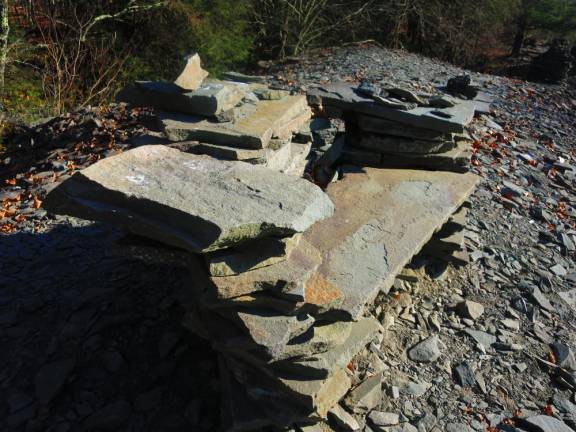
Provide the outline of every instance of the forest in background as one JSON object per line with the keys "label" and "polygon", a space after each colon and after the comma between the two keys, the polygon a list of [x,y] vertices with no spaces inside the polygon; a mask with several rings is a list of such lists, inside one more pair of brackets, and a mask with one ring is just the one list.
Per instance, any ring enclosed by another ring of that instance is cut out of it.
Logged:
{"label": "forest in background", "polygon": [[227,69],[248,70],[260,60],[280,60],[301,55],[313,48],[341,45],[348,42],[371,40],[388,47],[405,49],[475,69],[481,69],[496,58],[518,55],[526,41],[565,38],[574,43],[576,32],[576,0],[163,0],[0,0],[0,98],[2,112],[11,117],[29,121],[69,110],[82,105],[99,105],[111,100],[116,91],[128,82],[138,79],[174,79],[182,65],[182,57],[192,52],[199,52],[206,68],[215,75]]}

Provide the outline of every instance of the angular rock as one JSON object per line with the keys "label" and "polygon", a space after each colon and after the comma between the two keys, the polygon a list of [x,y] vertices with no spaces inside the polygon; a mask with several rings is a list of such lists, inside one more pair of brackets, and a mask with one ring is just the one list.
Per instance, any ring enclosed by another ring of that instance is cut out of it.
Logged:
{"label": "angular rock", "polygon": [[472,154],[471,147],[468,143],[461,141],[453,149],[443,153],[431,154],[380,153],[365,150],[353,147],[347,144],[343,149],[341,161],[343,162],[375,167],[416,169],[439,170],[457,172],[468,172],[470,161]]}
{"label": "angular rock", "polygon": [[554,309],[554,308],[546,296],[541,292],[539,288],[535,287],[532,293],[532,297],[535,302],[541,307],[546,310],[551,311],[555,310]]}
{"label": "angular rock", "polygon": [[317,354],[324,353],[330,350],[333,350],[345,343],[351,334],[353,323],[349,322],[336,322],[322,325],[314,325],[309,332],[291,340],[285,348],[283,357],[293,359],[301,357],[313,358],[317,358]]}
{"label": "angular rock", "polygon": [[209,157],[192,155],[162,146],[143,146],[99,162],[76,174],[51,192],[45,202],[46,209],[55,213],[73,215],[77,217],[114,223],[134,233],[195,252],[207,252],[232,246],[248,240],[271,236],[284,236],[307,230],[313,223],[332,214],[334,208],[328,197],[317,187],[307,181],[241,162],[219,161]]}
{"label": "angular rock", "polygon": [[565,369],[573,372],[576,371],[576,359],[573,352],[568,345],[564,344],[560,342],[556,342],[552,344],[552,350],[555,356],[557,363],[557,365]]}
{"label": "angular rock", "polygon": [[436,361],[440,357],[441,353],[439,346],[439,339],[437,335],[434,335],[420,342],[413,347],[408,351],[408,355],[411,360],[418,362],[427,363]]}
{"label": "angular rock", "polygon": [[259,101],[254,112],[233,122],[219,123],[201,117],[170,113],[160,113],[159,118],[162,129],[168,138],[175,142],[192,140],[214,144],[255,149],[266,148],[273,136],[281,137],[298,130],[311,116],[311,112],[307,105],[305,96],[289,96],[281,100]]}
{"label": "angular rock", "polygon": [[[266,369],[253,369],[228,357],[227,364],[234,363],[233,369],[242,370],[243,385],[247,388],[248,395],[256,400],[263,401],[278,401],[280,406],[294,403],[307,413],[311,420],[325,418],[328,412],[346,393],[350,389],[351,381],[345,369],[337,371],[331,377],[323,379],[310,379],[304,380],[299,377],[280,377]],[[265,393],[260,389],[266,389]]]}
{"label": "angular rock", "polygon": [[463,362],[455,367],[454,366],[453,373],[456,382],[462,387],[472,387],[475,385],[476,381],[473,371],[468,362]]}
{"label": "angular rock", "polygon": [[483,314],[484,310],[484,306],[482,304],[468,300],[467,300],[462,302],[457,305],[457,310],[459,314],[465,318],[468,318],[473,320],[477,320]]}
{"label": "angular rock", "polygon": [[268,153],[273,151],[266,149],[248,149],[204,143],[193,141],[183,141],[185,142],[169,143],[168,147],[177,149],[183,152],[201,155],[207,155],[218,159],[242,161],[254,164],[262,164],[266,163]]}
{"label": "angular rock", "polygon": [[382,329],[378,321],[373,318],[364,318],[353,324],[349,335],[343,343],[323,353],[318,354],[312,359],[295,360],[275,363],[274,368],[277,370],[308,378],[323,378],[331,375],[335,371],[346,367],[353,357],[361,351],[377,334]]}
{"label": "angular rock", "polygon": [[128,103],[134,106],[147,106],[162,110],[200,116],[216,116],[235,107],[245,96],[247,90],[238,85],[221,82],[214,82],[207,84],[192,92],[186,92],[176,85],[171,83],[161,82],[139,81],[133,86],[129,86],[119,92],[116,98],[118,101]]}
{"label": "angular rock", "polygon": [[352,390],[348,394],[345,399],[345,403],[353,412],[364,413],[376,408],[379,404],[382,398],[382,373],[379,373],[366,379]]}
{"label": "angular rock", "polygon": [[229,71],[222,74],[223,79],[236,82],[247,83],[265,83],[268,77],[264,76],[260,76],[248,75],[233,71]]}
{"label": "angular rock", "polygon": [[338,404],[337,404],[327,413],[343,431],[351,431],[351,432],[359,430],[360,426],[356,419],[345,410]]}
{"label": "angular rock", "polygon": [[304,333],[314,324],[314,319],[309,316],[284,316],[276,314],[272,311],[258,310],[249,310],[236,312],[231,310],[226,310],[226,315],[241,326],[242,331],[246,333],[256,346],[262,349],[265,356],[274,359],[278,358],[284,353],[286,346],[291,339]]}
{"label": "angular rock", "polygon": [[[434,233],[464,201],[474,188],[477,181],[477,176],[448,173],[400,170],[356,169],[352,167],[343,167],[344,179],[328,186],[327,193],[336,205],[336,212],[333,217],[314,225],[304,235],[303,239],[320,251],[323,260],[315,275],[306,284],[303,301],[321,307],[324,302],[328,302],[332,314],[339,314],[358,319],[361,315],[366,304],[372,302],[379,291],[387,292],[392,285],[396,276]],[[333,306],[334,301],[340,302],[337,308]]]}
{"label": "angular rock", "polygon": [[497,339],[496,336],[490,334],[482,331],[475,330],[469,329],[465,329],[464,332],[474,339],[477,343],[482,345],[486,348],[489,348],[492,344],[496,343]]}
{"label": "angular rock", "polygon": [[195,90],[199,88],[203,81],[209,74],[208,72],[202,69],[200,56],[196,53],[185,58],[186,63],[184,69],[174,83],[185,90]]}
{"label": "angular rock", "polygon": [[[316,270],[322,261],[320,252],[305,239],[301,239],[285,260],[275,264],[258,268],[251,271],[232,276],[216,277],[211,278],[214,287],[213,296],[220,299],[230,299],[262,291],[269,291],[296,302],[305,301],[312,303],[313,300],[306,297],[305,291],[308,281],[314,277]],[[210,298],[210,289],[207,294]]]}
{"label": "angular rock", "polygon": [[269,266],[285,261],[292,250],[300,241],[302,235],[298,234],[292,237],[277,239],[279,238],[265,238],[246,243],[230,250],[225,250],[207,254],[206,259],[208,263],[210,274],[215,277],[234,276],[250,271]]}
{"label": "angular rock", "polygon": [[380,430],[385,430],[381,428],[391,426],[398,425],[400,421],[399,415],[395,413],[376,411],[372,411],[368,416],[368,420],[375,426]]}
{"label": "angular rock", "polygon": [[453,137],[449,134],[433,130],[413,127],[405,125],[405,124],[387,120],[381,118],[364,115],[356,115],[356,121],[359,129],[363,131],[384,135],[409,138],[413,139],[431,141],[451,141]]}

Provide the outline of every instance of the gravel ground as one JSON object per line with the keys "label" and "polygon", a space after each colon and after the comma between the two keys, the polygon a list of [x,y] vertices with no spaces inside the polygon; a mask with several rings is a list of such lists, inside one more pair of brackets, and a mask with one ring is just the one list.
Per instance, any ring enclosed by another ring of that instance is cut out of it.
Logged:
{"label": "gravel ground", "polygon": [[[496,97],[493,116],[476,121],[469,131],[475,140],[474,171],[483,176],[481,185],[471,199],[466,236],[472,263],[463,269],[450,268],[433,278],[418,269],[419,282],[399,282],[389,296],[380,299],[376,309],[387,330],[381,346],[370,347],[382,362],[385,383],[378,411],[398,414],[403,425],[385,430],[368,420],[367,430],[475,431],[513,430],[516,424],[533,431],[521,420],[539,413],[551,414],[576,430],[575,377],[576,364],[571,349],[576,340],[575,303],[565,294],[576,288],[575,244],[576,166],[576,93],[573,88],[523,82],[473,73],[473,79]],[[51,184],[98,159],[130,147],[131,140],[148,126],[147,113],[122,111],[116,107],[106,111],[85,110],[54,121],[37,132],[48,138],[31,142],[29,132],[22,143],[26,156],[6,158],[0,172],[3,183],[0,252],[0,429],[8,431],[67,431],[86,430],[151,431],[218,430],[219,407],[216,361],[207,343],[184,332],[180,325],[182,313],[175,296],[183,281],[184,270],[165,264],[151,264],[123,257],[117,245],[122,234],[109,227],[68,218],[52,218],[41,210],[41,199]],[[396,84],[429,94],[461,70],[453,66],[411,54],[369,46],[320,51],[295,64],[274,66],[270,71],[282,83],[304,88],[310,83],[367,78]],[[414,362],[407,353],[421,340],[438,336],[432,362]],[[466,299],[482,304],[484,312],[473,320],[455,306]],[[413,264],[429,263],[429,258],[419,256]],[[363,427],[364,415],[355,416]]]}

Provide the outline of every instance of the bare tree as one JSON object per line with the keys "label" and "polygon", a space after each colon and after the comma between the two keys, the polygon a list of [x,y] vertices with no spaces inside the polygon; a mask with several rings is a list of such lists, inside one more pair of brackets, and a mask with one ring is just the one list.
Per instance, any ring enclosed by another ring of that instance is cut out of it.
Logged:
{"label": "bare tree", "polygon": [[123,70],[124,65],[129,58],[132,48],[128,42],[121,47],[117,46],[115,33],[102,33],[97,31],[97,26],[106,22],[122,20],[130,16],[161,7],[166,3],[162,1],[144,1],[130,0],[126,6],[118,12],[95,15],[90,12],[72,5],[65,9],[65,16],[61,11],[49,8],[36,12],[45,25],[38,27],[46,57],[42,76],[45,94],[51,102],[54,112],[59,113],[73,104],[85,105],[91,103],[97,103],[111,95],[115,81]]}

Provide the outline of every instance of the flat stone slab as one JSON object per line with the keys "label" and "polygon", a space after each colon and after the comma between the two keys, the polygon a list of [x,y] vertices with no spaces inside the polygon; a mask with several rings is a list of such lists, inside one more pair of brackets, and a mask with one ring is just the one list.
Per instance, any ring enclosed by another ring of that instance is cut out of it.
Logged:
{"label": "flat stone slab", "polygon": [[346,145],[343,151],[340,159],[341,163],[348,163],[374,167],[406,169],[419,169],[449,171],[459,173],[468,172],[470,161],[472,154],[470,144],[465,141],[461,141],[456,144],[456,147],[448,151],[442,153],[422,154],[392,153],[380,153],[373,151]]}
{"label": "flat stone slab", "polygon": [[86,219],[108,222],[122,227],[134,233],[194,252],[206,252],[225,248],[256,238],[286,236],[305,231],[314,223],[333,214],[334,207],[327,195],[310,182],[261,167],[241,162],[221,161],[208,157],[185,153],[163,146],[143,146],[100,161],[69,178],[49,194],[45,202],[46,209],[54,213],[65,214]]}
{"label": "flat stone slab", "polygon": [[339,311],[354,319],[359,319],[367,303],[371,303],[380,290],[387,292],[392,285],[395,277],[410,260],[427,242],[438,228],[442,226],[467,198],[471,194],[479,180],[476,175],[435,172],[343,167],[344,179],[331,185],[326,189],[337,208],[334,216],[314,225],[302,237],[321,252],[323,261],[316,274],[307,284],[305,294],[310,298],[318,299],[339,297],[342,302],[336,307],[331,306],[331,312]]}
{"label": "flat stone slab", "polygon": [[322,257],[317,249],[305,240],[301,239],[296,247],[292,249],[286,259],[276,264],[266,266],[236,275],[220,277],[212,277],[213,293],[217,299],[231,299],[264,291],[268,291],[297,303],[304,300],[304,293],[306,285],[315,273],[322,261]]}
{"label": "flat stone slab", "polygon": [[432,141],[448,141],[452,140],[452,135],[434,130],[428,129],[418,128],[401,123],[367,115],[360,114],[356,116],[356,121],[358,128],[362,131],[414,139]]}
{"label": "flat stone slab", "polygon": [[265,238],[246,243],[236,248],[219,251],[205,255],[211,275],[216,277],[235,276],[250,271],[269,266],[286,260],[287,256],[298,243],[301,238],[301,233],[292,237],[282,238]]}
{"label": "flat stone slab", "polygon": [[455,148],[456,144],[452,141],[430,141],[375,134],[371,133],[359,133],[354,136],[349,138],[353,145],[361,148],[382,153],[389,153],[414,154],[418,155],[427,154],[434,154],[446,152]]}
{"label": "flat stone slab", "polygon": [[280,100],[263,100],[257,102],[256,109],[245,117],[232,122],[220,123],[208,120],[202,117],[171,113],[160,113],[159,118],[162,128],[168,139],[175,142],[192,140],[214,144],[255,149],[266,148],[273,136],[281,137],[299,129],[310,118],[311,113],[304,96],[299,95],[286,97]]}
{"label": "flat stone slab", "polygon": [[198,141],[182,141],[184,142],[169,143],[168,146],[184,152],[200,155],[207,155],[217,159],[243,161],[250,163],[256,163],[263,164],[266,162],[268,151],[270,149],[248,149],[197,142]]}
{"label": "flat stone slab", "polygon": [[343,112],[351,112],[369,115],[409,125],[417,128],[430,129],[447,133],[462,133],[465,126],[471,122],[474,116],[474,105],[468,104],[458,104],[454,107],[441,109],[428,107],[420,107],[409,110],[403,110],[385,107],[376,103],[372,99],[362,96],[355,92],[355,85],[347,83],[335,83],[311,88],[307,91],[310,104],[318,104],[334,108]]}
{"label": "flat stone slab", "polygon": [[371,303],[380,290],[387,291],[392,285],[395,277],[471,194],[479,180],[476,175],[439,172],[343,167],[344,179],[328,186],[327,192],[337,208],[333,216],[315,224],[305,232],[301,241],[293,250],[286,261],[236,276],[212,279],[215,295],[221,299],[232,299],[260,292],[268,292],[295,301],[295,307],[317,316],[323,315],[356,320],[360,318],[366,304]]}
{"label": "flat stone slab", "polygon": [[117,100],[137,106],[149,106],[157,109],[202,116],[214,116],[231,109],[239,103],[246,95],[248,89],[246,85],[215,81],[204,84],[196,90],[187,92],[174,83],[146,81],[140,81],[131,86],[127,87],[117,94]]}

